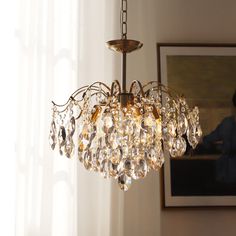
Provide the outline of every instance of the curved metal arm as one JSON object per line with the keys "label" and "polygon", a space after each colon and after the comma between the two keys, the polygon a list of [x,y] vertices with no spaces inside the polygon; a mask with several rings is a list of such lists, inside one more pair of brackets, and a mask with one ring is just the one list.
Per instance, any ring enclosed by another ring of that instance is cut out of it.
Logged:
{"label": "curved metal arm", "polygon": [[[61,104],[56,104],[53,100],[52,103],[53,105],[59,107],[64,107],[68,105],[70,101],[76,101],[76,97],[80,94],[82,93],[85,94],[88,90],[95,91],[101,91],[102,94],[107,97],[107,92],[108,92],[112,91],[110,89],[105,83],[101,82],[94,82],[94,83],[90,85],[84,86],[78,89],[74,92],[72,94],[66,102],[67,103]],[[104,86],[108,91],[106,91],[100,87],[98,86],[96,86],[96,84]]]}
{"label": "curved metal arm", "polygon": [[101,86],[101,85],[105,87],[109,92],[110,90],[110,89],[105,83],[101,82],[95,82],[90,85],[84,86],[76,90],[71,96],[76,97],[81,91],[79,90],[82,90],[86,92],[88,90],[92,88],[96,88],[100,89],[106,93],[106,92],[105,90],[100,88],[99,86],[94,86],[97,84]]}
{"label": "curved metal arm", "polygon": [[[157,85],[155,86],[154,86],[151,88],[152,90],[157,91],[158,91],[158,90],[168,94],[172,97],[177,96],[175,97],[180,97],[178,92],[172,88],[169,87],[163,84],[156,81],[151,81],[149,82],[143,86],[143,90],[144,89],[149,86],[155,84]],[[146,95],[150,90],[150,89],[147,89],[145,92]]]}
{"label": "curved metal arm", "polygon": [[143,87],[140,81],[136,80],[135,80],[131,83],[130,90],[129,92],[132,93],[133,88],[135,84],[139,84],[138,85],[140,89],[141,95],[144,96],[145,95],[143,89]]}
{"label": "curved metal arm", "polygon": [[59,107],[63,107],[67,105],[71,100],[73,100],[75,99],[71,96],[70,96],[66,103],[61,105],[57,104],[53,101],[51,101],[53,105]]}
{"label": "curved metal arm", "polygon": [[121,88],[120,84],[118,80],[116,80],[112,82],[111,89],[111,96],[115,95],[114,94],[114,89],[115,85],[118,85],[119,91],[120,94],[121,92]]}

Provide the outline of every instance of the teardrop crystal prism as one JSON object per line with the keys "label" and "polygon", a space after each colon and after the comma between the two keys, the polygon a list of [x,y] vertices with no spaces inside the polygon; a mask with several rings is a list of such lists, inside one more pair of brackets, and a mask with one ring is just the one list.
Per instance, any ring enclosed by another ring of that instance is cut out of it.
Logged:
{"label": "teardrop crystal prism", "polygon": [[131,177],[130,177],[125,174],[121,174],[118,178],[118,182],[119,186],[121,189],[121,190],[126,191],[130,188],[132,182]]}
{"label": "teardrop crystal prism", "polygon": [[198,142],[199,142],[202,136],[202,130],[200,125],[199,123],[196,127],[196,130],[195,135]]}
{"label": "teardrop crystal prism", "polygon": [[173,121],[169,121],[171,122],[168,122],[167,126],[167,130],[168,134],[172,136],[173,137],[177,136],[176,135],[176,123]]}
{"label": "teardrop crystal prism", "polygon": [[82,128],[82,130],[80,134],[79,133],[78,144],[78,151],[82,152],[88,149],[91,144],[90,139],[91,141],[91,135],[93,135],[92,128],[91,129],[91,124],[89,124],[85,123]]}
{"label": "teardrop crystal prism", "polygon": [[181,113],[178,118],[177,130],[178,134],[182,136],[183,135],[186,133],[188,125],[186,117],[184,113]]}
{"label": "teardrop crystal prism", "polygon": [[191,125],[188,127],[187,134],[187,138],[190,145],[194,148],[197,146],[198,141],[196,137],[196,127],[195,125]]}
{"label": "teardrop crystal prism", "polygon": [[178,157],[182,156],[185,152],[186,150],[186,146],[187,146],[185,141],[184,138],[180,137],[175,138],[173,140],[173,144],[169,151],[170,151],[170,155],[173,157]]}
{"label": "teardrop crystal prism", "polygon": [[49,143],[51,147],[52,150],[54,150],[57,142],[56,135],[56,126],[54,120],[51,122],[51,125],[49,137]]}
{"label": "teardrop crystal prism", "polygon": [[134,170],[132,176],[134,179],[138,179],[146,177],[148,170],[147,164],[145,160],[143,159],[138,159],[135,164],[134,166]]}
{"label": "teardrop crystal prism", "polygon": [[60,146],[64,146],[65,145],[66,135],[65,127],[63,126],[61,126],[59,130],[58,137],[59,144]]}
{"label": "teardrop crystal prism", "polygon": [[103,122],[103,129],[104,133],[108,134],[109,133],[113,130],[114,126],[113,117],[111,113],[109,112],[105,112],[107,113],[103,113],[103,118],[102,116]]}
{"label": "teardrop crystal prism", "polygon": [[145,127],[151,128],[155,129],[156,127],[156,121],[154,116],[152,112],[149,112],[145,114],[144,119],[144,123]]}
{"label": "teardrop crystal prism", "polygon": [[161,168],[164,162],[164,155],[163,150],[161,144],[162,143],[158,143],[155,148],[153,148],[149,149],[149,154],[147,160],[147,164],[148,162],[149,168],[150,168],[157,171],[158,170]]}
{"label": "teardrop crystal prism", "polygon": [[116,149],[115,149],[111,151],[110,160],[113,164],[119,164],[121,159],[121,152],[119,148],[118,148]]}
{"label": "teardrop crystal prism", "polygon": [[134,169],[134,161],[129,158],[125,158],[127,159],[122,159],[122,160],[119,165],[118,168],[119,173],[123,172],[122,171],[128,176],[132,176]]}
{"label": "teardrop crystal prism", "polygon": [[91,153],[88,149],[88,151],[84,152],[83,161],[84,166],[87,170],[91,170],[92,166],[92,158]]}
{"label": "teardrop crystal prism", "polygon": [[102,175],[104,178],[108,178],[109,176],[109,171],[108,162],[105,158],[101,163],[100,167],[100,171]]}
{"label": "teardrop crystal prism", "polygon": [[66,136],[66,132],[64,126],[61,126],[58,133],[58,137],[59,151],[60,155],[63,155],[63,151],[62,148],[65,144]]}
{"label": "teardrop crystal prism", "polygon": [[70,136],[74,136],[73,135],[75,131],[75,120],[74,116],[72,116],[68,125],[68,133]]}
{"label": "teardrop crystal prism", "polygon": [[118,164],[115,164],[110,161],[108,163],[109,176],[116,178],[118,177],[118,172],[119,174],[118,169]]}
{"label": "teardrop crystal prism", "polygon": [[119,136],[117,132],[111,132],[107,138],[108,138],[107,141],[108,141],[108,145],[110,145],[112,149],[117,149],[120,143],[119,142]]}
{"label": "teardrop crystal prism", "polygon": [[74,149],[74,143],[72,137],[69,135],[68,135],[65,142],[64,152],[67,157],[69,158],[73,155]]}

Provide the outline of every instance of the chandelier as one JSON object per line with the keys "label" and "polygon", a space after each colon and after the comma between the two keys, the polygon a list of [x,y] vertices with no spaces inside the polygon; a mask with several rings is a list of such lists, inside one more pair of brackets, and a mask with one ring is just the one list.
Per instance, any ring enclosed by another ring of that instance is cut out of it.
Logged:
{"label": "chandelier", "polygon": [[122,190],[127,191],[131,185],[132,179],[136,180],[145,177],[150,170],[159,170],[162,166],[164,162],[164,151],[172,157],[177,157],[181,156],[186,152],[187,142],[195,149],[201,137],[202,133],[199,121],[199,111],[197,107],[190,109],[184,97],[179,95],[174,91],[162,84],[156,81],[152,81],[144,85],[136,80],[131,83],[129,90],[126,89],[126,54],[141,48],[143,44],[138,41],[127,39],[127,0],[121,0],[121,39],[111,41],[107,42],[108,47],[113,50],[122,54],[122,81],[121,85],[116,79],[109,88],[104,82],[95,82],[88,86],[84,86],[75,91],[64,105],[59,105],[53,102],[52,115],[52,119],[49,138],[51,148],[54,150],[57,145],[60,154],[69,158],[76,154],[79,160],[87,170],[89,170],[101,173],[103,177],[107,178],[112,177],[117,179],[119,185]]}

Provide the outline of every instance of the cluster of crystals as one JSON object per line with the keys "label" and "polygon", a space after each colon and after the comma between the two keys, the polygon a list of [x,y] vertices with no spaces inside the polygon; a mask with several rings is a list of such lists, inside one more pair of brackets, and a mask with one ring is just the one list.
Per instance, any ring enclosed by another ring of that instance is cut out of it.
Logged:
{"label": "cluster of crystals", "polygon": [[69,106],[67,108],[64,113],[60,114],[54,106],[53,111],[53,118],[51,124],[49,139],[50,147],[51,145],[52,150],[54,150],[56,146],[57,143],[58,145],[60,154],[63,155],[63,154],[69,158],[74,154],[74,151],[75,145],[73,140],[73,136],[75,132],[75,127],[76,125],[75,118],[73,115],[73,103],[71,102]]}
{"label": "cluster of crystals", "polygon": [[118,180],[119,187],[125,191],[129,189],[133,178],[135,180],[145,177],[150,170],[158,170],[164,164],[164,149],[167,150],[172,157],[182,156],[186,150],[186,138],[191,146],[194,148],[200,140],[201,134],[201,129],[199,123],[199,112],[197,106],[191,111],[183,98],[173,98],[166,95],[163,104],[160,99],[164,95],[158,90],[151,90],[142,95],[139,91],[133,92],[133,102],[124,107],[119,103],[119,94],[114,94],[101,101],[101,95],[98,94],[97,98],[94,102],[90,93],[84,95],[82,111],[77,123],[72,110],[76,109],[77,103],[71,103],[63,113],[63,117],[55,108],[53,111],[53,120],[51,124],[50,137],[50,142],[52,150],[58,144],[60,154],[65,154],[68,158],[72,156],[75,148],[73,137],[76,125],[78,142],[77,153],[79,161],[83,164],[86,169],[101,173],[104,178],[112,177]]}
{"label": "cluster of crystals", "polygon": [[185,139],[187,139],[192,148],[195,148],[201,139],[202,133],[201,127],[199,121],[199,112],[198,107],[194,107],[194,109],[190,110],[184,98],[170,99],[167,95],[165,106],[162,107],[162,115],[163,119],[162,124],[162,131],[163,141],[166,151],[167,149],[172,157],[178,157],[183,156],[186,151],[187,144]]}

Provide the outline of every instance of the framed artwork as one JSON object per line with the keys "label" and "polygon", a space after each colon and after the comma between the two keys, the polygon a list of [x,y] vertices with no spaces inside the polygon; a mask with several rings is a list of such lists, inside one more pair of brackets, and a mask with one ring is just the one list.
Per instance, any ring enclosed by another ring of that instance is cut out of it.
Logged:
{"label": "framed artwork", "polygon": [[[223,120],[236,114],[236,109],[233,105],[232,100],[233,95],[236,90],[236,44],[173,44],[162,43],[157,44],[158,66],[158,80],[162,83],[184,95],[190,106],[198,106],[200,111],[200,121],[203,132],[203,137],[206,137],[214,131]],[[223,160],[222,146],[224,144],[219,140],[210,147],[206,147],[202,144],[198,145],[195,151],[188,148],[184,156],[177,158],[166,158],[164,166],[163,176],[164,204],[165,207],[186,207],[209,206],[236,206],[236,157],[234,163],[227,165],[227,171]],[[222,176],[223,171],[227,177]],[[235,176],[231,177],[231,174]]]}

